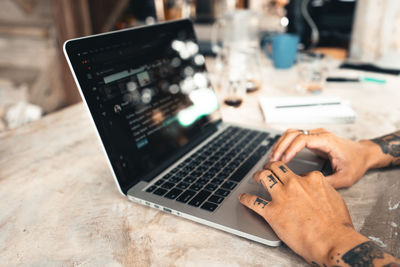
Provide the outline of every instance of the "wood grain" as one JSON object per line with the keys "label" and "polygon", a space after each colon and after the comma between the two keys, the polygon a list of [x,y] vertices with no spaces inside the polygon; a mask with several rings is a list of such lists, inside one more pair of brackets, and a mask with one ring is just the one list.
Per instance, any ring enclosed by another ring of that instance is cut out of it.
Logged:
{"label": "wood grain", "polygon": [[[0,134],[0,244],[0,263],[5,266],[70,266],[74,265],[91,266],[243,266],[308,266],[305,262],[285,246],[272,248],[130,202],[119,193],[114,182],[92,125],[82,103],[71,107],[15,130]],[[399,187],[400,169],[370,172],[351,188],[339,191],[348,205],[355,227],[365,235],[378,238],[388,251],[399,257],[400,231],[399,225],[400,207],[394,208],[400,202]],[[352,105],[359,115],[356,123],[347,125],[323,125],[338,134],[350,138],[370,138],[400,128],[398,80],[388,82],[387,86],[376,88],[372,87],[347,88],[336,86],[327,86],[323,94],[332,94],[346,97],[352,100]],[[261,91],[248,96],[239,110],[222,106],[222,114],[225,119],[284,130],[289,125],[265,125],[256,100],[261,95],[291,94],[289,84],[291,71],[272,74],[266,71],[265,76],[269,80]],[[322,125],[298,125],[296,127],[306,129]]]}

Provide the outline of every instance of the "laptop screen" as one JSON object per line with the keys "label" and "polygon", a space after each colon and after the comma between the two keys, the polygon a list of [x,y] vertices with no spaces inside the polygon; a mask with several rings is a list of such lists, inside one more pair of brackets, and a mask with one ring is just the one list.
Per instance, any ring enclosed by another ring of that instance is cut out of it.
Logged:
{"label": "laptop screen", "polygon": [[187,20],[173,22],[68,41],[65,48],[78,81],[121,188],[124,193],[132,186],[142,179],[147,180],[155,176],[185,152],[205,134],[211,124],[219,118],[217,98],[211,87],[204,64],[204,58],[199,52],[191,22]]}

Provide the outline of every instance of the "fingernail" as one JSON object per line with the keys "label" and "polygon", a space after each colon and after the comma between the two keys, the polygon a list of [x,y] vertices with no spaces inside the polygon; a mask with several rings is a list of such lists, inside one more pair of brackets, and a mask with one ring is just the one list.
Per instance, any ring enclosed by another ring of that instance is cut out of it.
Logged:
{"label": "fingernail", "polygon": [[238,195],[239,200],[241,200],[241,197],[244,195],[242,193]]}

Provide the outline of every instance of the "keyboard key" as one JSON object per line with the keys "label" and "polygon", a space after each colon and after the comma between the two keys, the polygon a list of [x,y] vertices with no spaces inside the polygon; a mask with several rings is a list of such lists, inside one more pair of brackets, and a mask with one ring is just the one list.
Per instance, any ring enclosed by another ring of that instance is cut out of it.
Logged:
{"label": "keyboard key", "polygon": [[221,187],[222,188],[228,189],[229,190],[233,190],[236,186],[237,184],[231,181],[228,181],[224,183]]}
{"label": "keyboard key", "polygon": [[154,191],[157,187],[153,185],[154,186],[150,186],[150,187],[146,189],[146,192],[150,192]]}
{"label": "keyboard key", "polygon": [[196,177],[197,180],[197,177],[201,176],[204,172],[197,169],[190,174],[195,177]]}
{"label": "keyboard key", "polygon": [[208,183],[209,179],[205,177],[203,177],[199,178],[196,182],[196,183],[204,185],[204,184]]}
{"label": "keyboard key", "polygon": [[211,183],[207,185],[206,185],[205,189],[210,191],[214,191],[217,187],[217,185]]}
{"label": "keyboard key", "polygon": [[204,203],[201,207],[201,209],[202,209],[213,212],[213,211],[219,206],[215,204],[210,202],[208,202]]}
{"label": "keyboard key", "polygon": [[185,166],[186,164],[184,162],[180,163],[177,167],[177,168],[181,168]]}
{"label": "keyboard key", "polygon": [[176,187],[182,189],[187,189],[190,185],[190,184],[183,182],[179,183]]}
{"label": "keyboard key", "polygon": [[218,189],[215,193],[217,195],[225,197],[229,195],[230,191],[222,189]]}
{"label": "keyboard key", "polygon": [[194,183],[196,184],[194,184],[189,188],[195,191],[199,191],[203,186],[205,184]]}
{"label": "keyboard key", "polygon": [[180,202],[186,203],[189,200],[196,194],[196,192],[191,190],[187,190],[179,196],[176,200]]}
{"label": "keyboard key", "polygon": [[188,172],[189,172],[196,168],[197,167],[193,164],[190,164],[184,168],[183,171]]}
{"label": "keyboard key", "polygon": [[176,167],[175,169],[174,167],[174,169],[169,172],[171,173],[177,173],[179,170],[180,169]]}
{"label": "keyboard key", "polygon": [[217,178],[222,179],[224,179],[228,177],[231,173],[232,172],[228,171],[225,170],[223,171],[217,175]]}
{"label": "keyboard key", "polygon": [[207,167],[203,164],[197,168],[195,172],[197,173],[200,172],[198,173],[203,173],[208,169],[208,165]]}
{"label": "keyboard key", "polygon": [[164,182],[166,183],[162,184],[161,188],[162,187],[166,189],[169,189],[173,187],[174,187],[175,184],[167,181],[168,182]]}
{"label": "keyboard key", "polygon": [[159,188],[152,193],[160,196],[161,196],[165,194],[168,190],[161,188]]}
{"label": "keyboard key", "polygon": [[205,190],[201,190],[189,203],[189,205],[196,206],[194,207],[199,207],[211,193],[211,192]]}
{"label": "keyboard key", "polygon": [[219,185],[225,180],[216,178],[212,180],[211,183],[218,185]]}
{"label": "keyboard key", "polygon": [[213,202],[219,204],[224,200],[224,197],[219,196],[215,195],[211,196],[208,200],[208,201]]}
{"label": "keyboard key", "polygon": [[230,180],[238,182],[240,182],[244,177],[253,167],[258,161],[261,157],[260,155],[256,154],[246,160],[244,164],[235,171],[229,179]]}
{"label": "keyboard key", "polygon": [[175,173],[176,178],[177,177],[182,178],[186,176],[187,174],[187,173],[183,171],[179,171],[181,172]]}
{"label": "keyboard key", "polygon": [[166,180],[172,176],[172,174],[170,173],[168,173],[165,175],[164,176],[162,179]]}
{"label": "keyboard key", "polygon": [[157,186],[158,186],[164,183],[166,181],[164,180],[159,180],[154,184]]}
{"label": "keyboard key", "polygon": [[192,183],[198,178],[193,176],[189,176],[185,178],[184,181],[188,183]]}
{"label": "keyboard key", "polygon": [[175,184],[175,183],[179,182],[182,178],[180,178],[175,176],[170,178],[169,177],[168,181]]}
{"label": "keyboard key", "polygon": [[215,175],[215,173],[209,171],[203,175],[203,178],[205,178],[209,180],[210,179],[214,177]]}
{"label": "keyboard key", "polygon": [[171,199],[175,199],[178,195],[182,193],[182,190],[175,188],[171,190],[164,196],[167,198]]}

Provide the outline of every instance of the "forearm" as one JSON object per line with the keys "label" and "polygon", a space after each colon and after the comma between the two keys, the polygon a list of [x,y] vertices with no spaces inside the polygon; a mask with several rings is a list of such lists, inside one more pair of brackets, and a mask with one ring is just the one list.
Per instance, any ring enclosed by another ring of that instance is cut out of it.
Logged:
{"label": "forearm", "polygon": [[376,244],[357,232],[353,230],[342,237],[338,236],[334,246],[323,256],[311,262],[311,266],[339,266],[344,267],[351,266],[349,267],[358,266],[371,266],[400,267],[400,260],[387,253]]}
{"label": "forearm", "polygon": [[370,140],[361,140],[360,142],[364,147],[366,151],[366,157],[365,159],[368,169],[388,167],[391,166],[400,166],[400,131],[398,131],[393,133],[380,137]]}

